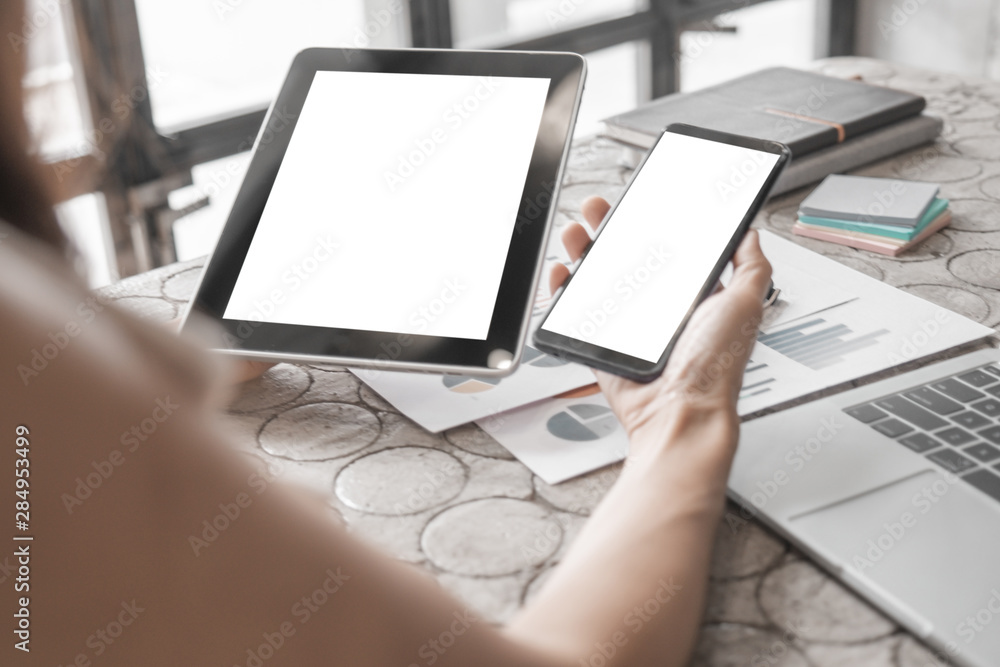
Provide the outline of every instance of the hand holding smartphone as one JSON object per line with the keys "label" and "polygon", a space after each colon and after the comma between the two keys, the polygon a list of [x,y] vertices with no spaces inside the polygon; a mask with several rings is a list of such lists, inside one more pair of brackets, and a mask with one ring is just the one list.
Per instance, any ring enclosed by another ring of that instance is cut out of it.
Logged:
{"label": "hand holding smartphone", "polygon": [[573,275],[562,288],[534,337],[536,346],[545,352],[645,383],[661,375],[671,351],[698,304],[710,294],[788,160],[790,151],[779,143],[677,124],[668,127],[637,169],[625,191],[605,219]]}

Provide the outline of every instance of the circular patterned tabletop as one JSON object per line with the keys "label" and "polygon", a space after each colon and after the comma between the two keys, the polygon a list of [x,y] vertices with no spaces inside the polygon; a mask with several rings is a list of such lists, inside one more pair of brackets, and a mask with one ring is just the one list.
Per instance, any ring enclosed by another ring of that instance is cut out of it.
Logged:
{"label": "circular patterned tabletop", "polygon": [[[471,424],[439,434],[428,433],[404,417],[351,374],[337,367],[280,365],[242,387],[228,414],[220,417],[239,443],[273,472],[321,492],[350,529],[396,557],[427,569],[451,592],[485,618],[502,624],[538,589],[617,475],[613,466],[556,486],[545,484],[479,428]],[[818,71],[895,87],[927,96],[929,111],[946,119],[944,134],[937,142],[854,171],[858,174],[940,182],[943,196],[952,200],[954,224],[918,248],[896,259],[790,235],[797,208],[809,187],[775,198],[757,220],[758,225],[883,281],[995,328],[1000,321],[1000,85],[857,58],[818,61]],[[718,530],[707,609],[693,664],[709,666],[767,664],[777,666],[889,665],[907,667],[943,664],[929,650],[757,522],[722,522]],[[583,199],[595,194],[615,199],[632,170],[631,152],[608,139],[593,137],[575,143],[559,204],[555,232],[575,216]],[[177,317],[194,289],[203,259],[167,267],[111,285],[103,293],[125,308],[157,321]]]}

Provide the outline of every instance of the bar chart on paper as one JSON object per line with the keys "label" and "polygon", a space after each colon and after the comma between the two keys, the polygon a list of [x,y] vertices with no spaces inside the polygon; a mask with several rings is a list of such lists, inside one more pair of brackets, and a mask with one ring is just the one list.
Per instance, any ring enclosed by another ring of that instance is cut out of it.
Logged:
{"label": "bar chart on paper", "polygon": [[891,332],[887,329],[880,329],[869,333],[858,335],[843,323],[832,323],[822,318],[816,318],[759,336],[759,342],[782,355],[814,370],[820,370],[844,362],[850,354],[879,344],[880,339]]}
{"label": "bar chart on paper", "polygon": [[773,389],[770,385],[776,382],[776,378],[772,377],[773,373],[769,372],[769,365],[766,363],[758,363],[752,359],[748,361],[744,374],[744,382],[739,395],[740,400],[768,393]]}

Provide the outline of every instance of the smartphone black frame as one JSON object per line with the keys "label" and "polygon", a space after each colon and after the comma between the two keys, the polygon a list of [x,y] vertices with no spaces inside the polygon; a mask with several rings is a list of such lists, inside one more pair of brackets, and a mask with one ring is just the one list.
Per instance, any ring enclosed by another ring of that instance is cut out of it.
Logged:
{"label": "smartphone black frame", "polygon": [[657,361],[651,362],[544,329],[545,324],[575,274],[571,275],[557,293],[540,325],[533,334],[534,344],[538,349],[554,356],[576,362],[639,382],[651,382],[663,373],[670,355],[679,337],[686,327],[695,310],[714,290],[723,272],[769,195],[791,156],[789,148],[778,142],[713,130],[675,122],[668,126],[658,138],[636,169],[623,192],[598,228],[593,241],[588,245],[577,266],[581,266],[607,225],[611,224],[620,203],[624,200],[636,178],[665,135],[671,133],[717,142],[779,155],[778,159],[702,287]]}

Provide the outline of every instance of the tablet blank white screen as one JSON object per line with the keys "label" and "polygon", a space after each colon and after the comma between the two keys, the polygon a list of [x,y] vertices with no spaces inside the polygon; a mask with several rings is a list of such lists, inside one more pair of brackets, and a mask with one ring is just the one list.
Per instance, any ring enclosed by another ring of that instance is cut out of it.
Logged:
{"label": "tablet blank white screen", "polygon": [[543,329],[654,363],[659,360],[777,162],[779,155],[668,132],[664,134],[642,167],[543,325]]}
{"label": "tablet blank white screen", "polygon": [[[488,331],[549,86],[549,79],[317,71],[223,317],[230,319],[485,340]],[[267,151],[265,133],[257,150]]]}

